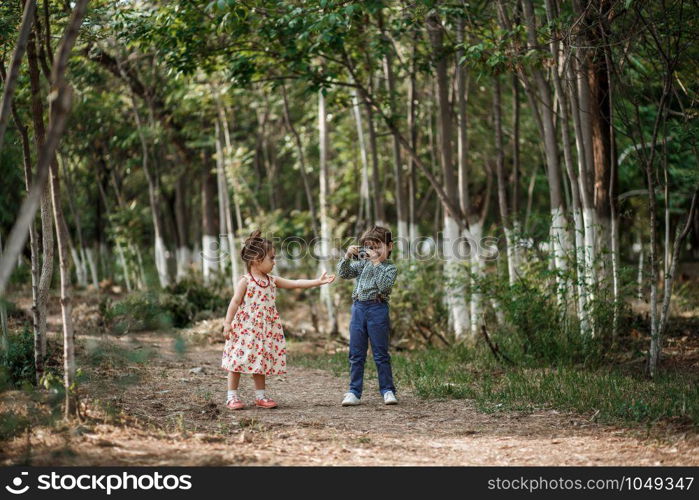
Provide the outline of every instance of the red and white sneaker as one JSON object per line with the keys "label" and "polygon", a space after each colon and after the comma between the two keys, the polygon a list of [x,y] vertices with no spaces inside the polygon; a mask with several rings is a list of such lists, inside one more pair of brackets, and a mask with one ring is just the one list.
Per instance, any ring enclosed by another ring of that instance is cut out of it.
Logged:
{"label": "red and white sneaker", "polygon": [[256,399],[255,404],[257,407],[271,409],[271,408],[275,408],[278,406],[276,402],[268,397],[265,397],[261,399]]}
{"label": "red and white sneaker", "polygon": [[243,402],[241,401],[239,397],[235,396],[227,401],[226,406],[228,408],[232,410],[240,410],[244,408],[245,406]]}

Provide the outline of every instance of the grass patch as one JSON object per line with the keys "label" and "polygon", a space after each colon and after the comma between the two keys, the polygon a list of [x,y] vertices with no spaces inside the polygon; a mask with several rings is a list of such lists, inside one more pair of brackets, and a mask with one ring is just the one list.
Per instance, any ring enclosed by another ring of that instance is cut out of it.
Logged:
{"label": "grass patch", "polygon": [[[335,376],[342,376],[348,374],[348,366],[347,353],[341,352],[333,354],[328,354],[324,353],[320,354],[304,353],[290,353],[288,356],[288,363],[309,368],[320,369],[332,372]],[[369,365],[366,370],[365,377],[368,373]]]}
{"label": "grass patch", "polygon": [[[594,416],[598,421],[628,425],[651,424],[661,422],[672,423],[699,429],[699,377],[683,372],[666,371],[661,373],[653,380],[648,380],[640,371],[636,373],[613,366],[562,365],[555,367],[504,367],[495,363],[482,346],[471,348],[458,346],[447,349],[428,349],[392,354],[393,371],[397,386],[408,386],[421,398],[473,399],[480,411],[491,412],[506,410],[527,411],[548,408]],[[297,365],[328,370],[339,376],[348,377],[347,353],[341,352],[334,354],[299,354],[290,356],[290,362]],[[369,355],[366,366],[365,379],[376,376],[373,361]]]}

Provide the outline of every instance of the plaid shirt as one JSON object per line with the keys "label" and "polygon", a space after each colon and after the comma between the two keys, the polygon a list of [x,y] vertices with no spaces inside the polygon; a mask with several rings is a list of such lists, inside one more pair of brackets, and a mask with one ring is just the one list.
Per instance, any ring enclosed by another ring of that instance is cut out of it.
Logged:
{"label": "plaid shirt", "polygon": [[377,265],[373,265],[369,260],[359,260],[343,258],[339,262],[337,268],[337,274],[342,278],[347,279],[358,278],[352,296],[353,300],[371,300],[379,296],[387,302],[397,274],[397,267],[390,261],[386,260]]}

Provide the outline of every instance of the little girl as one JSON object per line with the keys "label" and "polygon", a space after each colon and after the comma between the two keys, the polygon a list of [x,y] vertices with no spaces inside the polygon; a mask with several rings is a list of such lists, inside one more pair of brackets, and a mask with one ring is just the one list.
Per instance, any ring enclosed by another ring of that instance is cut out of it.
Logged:
{"label": "little girl", "polygon": [[261,237],[261,232],[257,229],[246,239],[241,252],[242,259],[246,265],[248,273],[240,279],[228,308],[224,325],[225,343],[222,360],[222,367],[228,371],[228,390],[226,406],[233,410],[243,409],[244,405],[237,393],[241,373],[252,374],[256,391],[255,406],[263,408],[276,408],[277,403],[265,395],[265,376],[286,374],[286,345],[284,335],[275,304],[276,288],[309,288],[332,283],[336,276],[324,273],[318,279],[310,280],[306,279],[290,280],[269,274],[275,265],[275,252],[271,241]]}

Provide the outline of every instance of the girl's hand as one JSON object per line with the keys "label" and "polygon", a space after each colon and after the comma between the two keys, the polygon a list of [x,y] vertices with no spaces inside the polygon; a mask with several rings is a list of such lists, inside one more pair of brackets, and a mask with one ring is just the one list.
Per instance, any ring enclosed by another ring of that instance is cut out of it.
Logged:
{"label": "girl's hand", "polygon": [[227,322],[225,322],[223,328],[224,336],[225,340],[229,340],[232,332],[232,327],[231,323]]}
{"label": "girl's hand", "polygon": [[327,275],[327,272],[323,272],[323,274],[317,279],[319,286],[322,285],[332,283],[335,279],[335,275]]}

